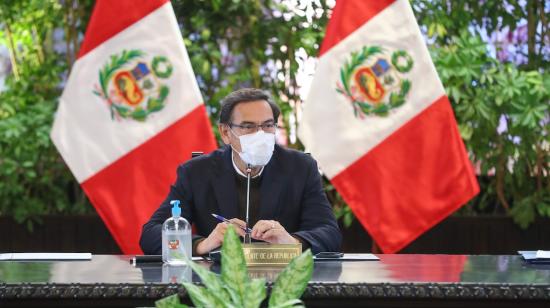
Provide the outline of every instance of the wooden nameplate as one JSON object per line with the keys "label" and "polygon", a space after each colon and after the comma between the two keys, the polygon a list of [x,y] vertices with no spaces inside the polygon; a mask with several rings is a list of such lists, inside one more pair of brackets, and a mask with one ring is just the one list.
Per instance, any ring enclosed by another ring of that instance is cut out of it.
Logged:
{"label": "wooden nameplate", "polygon": [[295,244],[282,244],[260,243],[242,244],[247,266],[285,266],[295,257],[299,256],[302,252],[302,247],[301,243]]}

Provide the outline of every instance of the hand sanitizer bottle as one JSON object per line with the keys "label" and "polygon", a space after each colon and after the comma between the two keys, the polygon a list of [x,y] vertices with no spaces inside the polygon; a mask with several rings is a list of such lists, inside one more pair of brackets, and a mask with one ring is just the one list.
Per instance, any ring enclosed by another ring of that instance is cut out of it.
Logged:
{"label": "hand sanitizer bottle", "polygon": [[163,262],[173,265],[186,265],[186,258],[191,260],[192,254],[191,226],[187,220],[180,216],[181,214],[181,210],[179,206],[180,200],[173,200],[169,203],[173,205],[172,212],[172,217],[168,218],[163,224],[162,231],[162,256]]}

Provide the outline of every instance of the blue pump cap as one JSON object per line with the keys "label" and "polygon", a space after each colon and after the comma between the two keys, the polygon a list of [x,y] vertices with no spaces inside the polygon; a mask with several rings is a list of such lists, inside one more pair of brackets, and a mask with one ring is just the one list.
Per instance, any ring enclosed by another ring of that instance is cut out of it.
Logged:
{"label": "blue pump cap", "polygon": [[169,202],[171,203],[169,204],[173,205],[172,212],[172,216],[175,217],[180,217],[181,213],[181,210],[179,206],[180,202],[180,200],[173,200]]}

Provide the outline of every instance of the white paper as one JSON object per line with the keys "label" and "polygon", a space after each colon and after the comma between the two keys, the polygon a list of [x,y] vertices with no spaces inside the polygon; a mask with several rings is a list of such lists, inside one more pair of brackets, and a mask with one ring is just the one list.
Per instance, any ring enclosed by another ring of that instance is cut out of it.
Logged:
{"label": "white paper", "polygon": [[0,261],[18,261],[29,260],[36,261],[59,260],[92,260],[92,253],[4,253],[0,255]]}
{"label": "white paper", "polygon": [[343,259],[348,260],[379,260],[379,258],[373,254],[359,254],[345,253]]}
{"label": "white paper", "polygon": [[315,260],[320,260],[347,261],[375,261],[379,260],[379,258],[373,254],[347,253],[345,253],[343,257],[339,258],[330,258],[314,257]]}
{"label": "white paper", "polygon": [[550,259],[550,251],[538,250],[535,257],[538,259]]}
{"label": "white paper", "polygon": [[373,254],[361,254],[345,253],[343,257],[342,256],[342,260],[379,260],[379,258]]}

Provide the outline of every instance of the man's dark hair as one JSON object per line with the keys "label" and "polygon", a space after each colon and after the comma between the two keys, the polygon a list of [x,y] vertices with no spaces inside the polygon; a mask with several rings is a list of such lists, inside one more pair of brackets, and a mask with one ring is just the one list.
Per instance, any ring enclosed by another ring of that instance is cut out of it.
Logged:
{"label": "man's dark hair", "polygon": [[220,113],[219,122],[223,124],[230,124],[233,110],[238,103],[244,103],[253,101],[264,100],[268,103],[272,110],[275,123],[276,123],[280,114],[280,110],[278,106],[272,101],[270,96],[265,92],[259,89],[251,88],[245,88],[233,92],[226,96],[221,102],[221,109]]}

